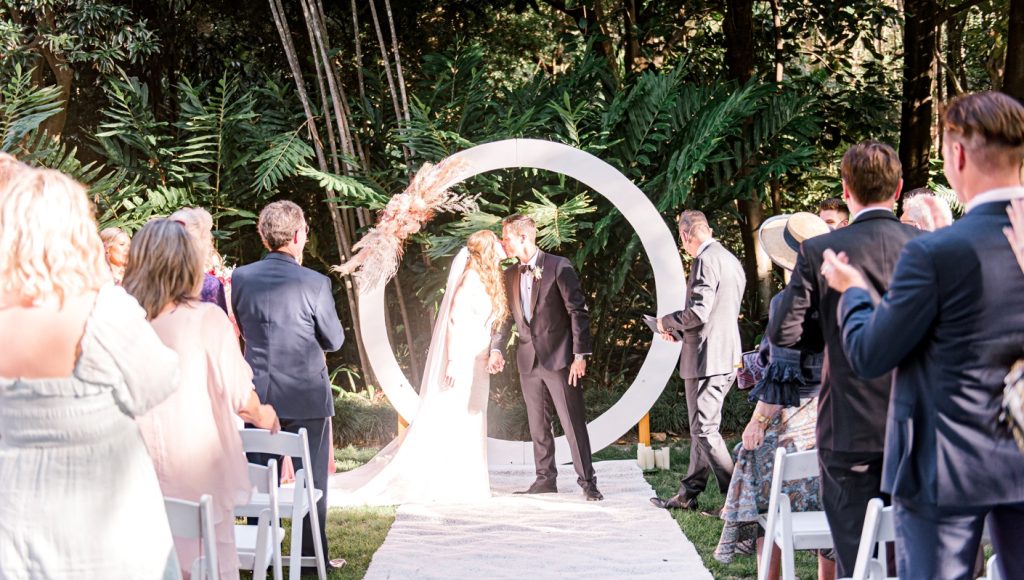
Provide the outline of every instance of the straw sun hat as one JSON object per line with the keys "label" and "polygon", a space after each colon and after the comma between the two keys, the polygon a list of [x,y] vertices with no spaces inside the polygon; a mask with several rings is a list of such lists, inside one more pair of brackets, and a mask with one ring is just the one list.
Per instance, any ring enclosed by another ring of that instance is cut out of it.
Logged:
{"label": "straw sun hat", "polygon": [[794,269],[800,245],[804,240],[829,232],[830,228],[821,218],[814,214],[806,212],[773,216],[762,223],[758,233],[761,246],[775,264],[787,270]]}

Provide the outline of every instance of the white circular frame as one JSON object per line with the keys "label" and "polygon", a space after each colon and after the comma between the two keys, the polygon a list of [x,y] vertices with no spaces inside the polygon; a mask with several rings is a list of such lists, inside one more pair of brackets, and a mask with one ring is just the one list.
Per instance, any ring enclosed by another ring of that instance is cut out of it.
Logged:
{"label": "white circular frame", "polygon": [[[684,309],[685,298],[685,276],[674,237],[649,199],[628,179],[613,167],[591,154],[564,144],[534,139],[511,139],[477,146],[451,156],[466,161],[469,170],[449,187],[476,175],[500,169],[531,168],[553,171],[576,179],[601,194],[615,205],[636,231],[653,268],[658,316]],[[631,429],[656,402],[677,365],[681,345],[655,337],[637,376],[618,402],[587,426],[593,452],[605,448]],[[411,423],[418,409],[419,398],[398,364],[388,337],[385,320],[385,293],[382,287],[359,297],[361,333],[370,363],[392,405],[405,420]],[[488,438],[489,464],[533,464],[533,443]],[[572,461],[565,435],[556,438],[556,461],[563,464]]]}

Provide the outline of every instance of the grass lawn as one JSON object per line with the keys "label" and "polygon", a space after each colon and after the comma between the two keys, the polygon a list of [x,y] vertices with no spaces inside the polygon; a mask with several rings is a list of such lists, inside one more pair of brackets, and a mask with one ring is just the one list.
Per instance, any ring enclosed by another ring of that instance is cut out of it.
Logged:
{"label": "grass lawn", "polygon": [[[328,537],[330,555],[344,558],[348,561],[345,568],[328,576],[332,580],[363,578],[375,551],[381,546],[395,517],[395,507],[377,508],[333,508],[329,510]],[[756,564],[753,556],[736,556],[731,564],[723,565],[712,558],[723,524],[721,520],[704,516],[694,512],[676,510],[672,514],[684,533],[694,544],[704,563],[716,579],[756,578]],[[672,471],[661,471],[644,476],[661,497],[667,498],[676,492],[688,461],[689,451],[688,439],[672,443],[671,459]],[[376,449],[348,447],[336,450],[336,461],[339,471],[346,471],[366,462],[376,453]],[[817,577],[816,557],[810,552],[796,552],[797,578],[808,580]],[[635,459],[635,446],[606,448],[595,455],[595,460]],[[722,507],[723,499],[713,482],[699,500],[700,508],[709,510]]]}

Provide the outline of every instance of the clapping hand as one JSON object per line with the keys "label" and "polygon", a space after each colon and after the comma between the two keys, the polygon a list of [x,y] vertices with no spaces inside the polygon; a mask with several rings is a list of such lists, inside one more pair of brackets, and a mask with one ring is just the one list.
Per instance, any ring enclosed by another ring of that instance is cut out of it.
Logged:
{"label": "clapping hand", "polygon": [[1010,201],[1006,211],[1010,218],[1011,226],[1004,228],[1004,232],[1010,244],[1021,270],[1024,271],[1024,199],[1015,199]]}
{"label": "clapping hand", "polygon": [[852,287],[867,289],[868,287],[861,273],[849,264],[849,259],[845,252],[835,253],[831,248],[823,251],[823,264],[821,268],[821,275],[825,277],[830,287],[841,293]]}
{"label": "clapping hand", "polygon": [[490,374],[495,374],[503,371],[504,365],[505,363],[504,358],[501,352],[496,350],[492,350],[489,357],[487,369]]}

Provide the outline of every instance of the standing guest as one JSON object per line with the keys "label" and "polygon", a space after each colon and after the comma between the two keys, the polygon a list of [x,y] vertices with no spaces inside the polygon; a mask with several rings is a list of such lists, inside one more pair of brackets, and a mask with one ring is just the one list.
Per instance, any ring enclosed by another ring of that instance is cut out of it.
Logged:
{"label": "standing guest", "polygon": [[113,277],[115,284],[120,285],[123,279],[128,258],[131,240],[127,233],[117,227],[110,227],[102,229],[99,234],[103,244],[105,258]]}
{"label": "standing guest", "polygon": [[0,330],[0,438],[0,576],[15,578],[176,578],[179,570],[157,477],[135,420],[173,392],[178,382],[178,356],[160,342],[135,299],[113,284],[85,188],[57,171],[32,169],[0,158]]}
{"label": "standing guest", "polygon": [[1006,367],[994,362],[989,352],[1024,333],[1024,279],[1004,235],[1011,200],[1024,199],[1020,170],[1024,161],[1024,105],[997,91],[958,96],[943,112],[943,155],[945,176],[966,208],[965,216],[950,226],[906,244],[888,291],[877,304],[862,273],[860,256],[834,253],[845,248],[828,245],[821,271],[834,291],[841,294],[839,320],[845,350],[854,371],[866,377],[885,375],[896,368],[888,419],[883,489],[893,496],[898,570],[900,578],[970,578],[986,519],[1004,578],[1024,578],[1024,456],[998,422]]}
{"label": "standing guest", "polygon": [[829,289],[820,273],[821,253],[826,247],[845,250],[861,265],[872,289],[880,294],[885,292],[900,252],[906,242],[922,232],[899,222],[892,209],[902,186],[900,162],[895,151],[887,145],[874,141],[865,141],[850,148],[842,158],[841,169],[844,198],[855,215],[849,226],[803,242],[793,273],[778,310],[780,314],[770,320],[767,335],[774,345],[790,348],[824,343],[825,358],[823,364],[817,426],[817,446],[822,479],[821,484],[822,502],[833,536],[837,558],[837,577],[852,576],[868,501],[880,495],[886,412],[888,408],[891,376],[865,377],[852,369],[843,351],[836,313],[839,293]]}
{"label": "standing guest", "polygon": [[[823,354],[820,347],[815,350],[788,349],[772,345],[766,337],[758,348],[764,375],[750,391],[749,400],[757,403],[754,412],[735,450],[736,465],[721,515],[725,523],[713,557],[724,563],[731,562],[734,554],[756,542],[758,555],[763,548],[758,519],[770,506],[770,489],[776,449],[783,446],[790,453],[814,449]],[[758,237],[762,247],[774,263],[785,270],[793,270],[801,243],[810,238],[828,233],[831,229],[822,219],[810,213],[801,212],[796,214],[775,216],[762,223]],[[821,511],[819,477],[783,482],[782,491],[791,497],[793,511]],[[835,578],[834,562],[819,553],[819,576],[822,580]],[[771,543],[773,555],[769,577],[778,578],[780,561],[778,548]],[[771,300],[770,317],[777,316],[782,297],[781,292]]]}
{"label": "standing guest", "polygon": [[[203,251],[179,223],[161,218],[147,223],[134,237],[123,287],[139,301],[161,341],[180,355],[179,387],[171,396],[137,420],[152,458],[164,496],[197,502],[204,493],[212,496],[220,578],[239,578],[239,564],[234,541],[234,508],[249,502],[252,485],[248,478],[247,462],[234,418],[236,414],[251,424],[277,432],[279,427],[273,407],[260,404],[252,383],[252,372],[243,357],[230,322],[219,308],[196,299],[202,280]],[[200,553],[198,540],[174,538],[181,569],[186,573]]]}
{"label": "standing guest", "polygon": [[719,431],[723,402],[735,378],[741,355],[738,319],[746,279],[742,266],[737,258],[712,237],[712,231],[704,214],[695,210],[686,210],[678,219],[678,229],[684,251],[694,258],[687,284],[686,309],[658,318],[658,328],[665,340],[674,340],[671,333],[680,332],[684,335],[680,364],[680,375],[684,380],[691,441],[690,463],[677,494],[666,500],[655,497],[650,500],[656,507],[694,510],[698,508],[697,497],[706,487],[709,475],[713,473],[722,494],[727,494],[733,469],[732,457]]}
{"label": "standing guest", "polygon": [[[279,415],[282,430],[295,433],[304,427],[308,434],[312,466],[307,467],[307,473],[322,494],[316,510],[319,521],[320,536],[314,539],[322,544],[328,570],[342,566],[343,560],[329,561],[326,535],[327,487],[328,464],[333,461],[330,451],[330,419],[334,414],[333,396],[324,353],[338,350],[344,342],[344,333],[337,314],[330,279],[300,265],[309,230],[300,207],[289,201],[277,201],[265,207],[259,215],[258,230],[265,247],[270,251],[261,261],[237,268],[233,275],[232,305],[245,345],[245,359],[253,369],[255,387],[261,401],[273,405]],[[314,556],[314,540],[308,518],[303,527],[303,556]]]}
{"label": "standing guest", "polygon": [[945,200],[937,196],[929,188],[918,188],[908,193],[903,203],[903,211],[900,217],[901,222],[929,232],[949,225],[953,222],[951,209]]}
{"label": "standing guest", "polygon": [[842,199],[836,198],[828,198],[818,203],[818,216],[833,230],[847,226],[849,223],[849,210],[846,204]]}
{"label": "standing guest", "polygon": [[202,208],[184,208],[175,212],[167,218],[183,225],[196,243],[202,258],[202,268],[204,272],[200,294],[200,301],[217,305],[227,314],[229,313],[224,284],[217,277],[210,273],[214,263],[214,258],[217,254],[214,247],[212,233],[213,222],[212,217],[208,211]]}

